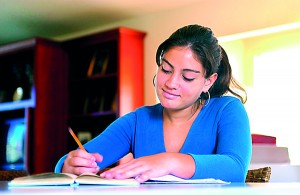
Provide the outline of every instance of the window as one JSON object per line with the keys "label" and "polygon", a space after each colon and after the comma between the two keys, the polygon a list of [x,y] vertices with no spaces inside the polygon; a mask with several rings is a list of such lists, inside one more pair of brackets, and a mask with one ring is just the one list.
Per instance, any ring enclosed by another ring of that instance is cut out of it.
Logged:
{"label": "window", "polygon": [[300,111],[300,99],[297,91],[300,85],[300,63],[299,58],[300,50],[300,46],[297,47],[267,52],[260,55],[254,56],[254,63],[253,86],[249,88],[248,92],[249,96],[249,100],[245,105],[249,115],[251,127],[253,133],[260,133],[277,137],[277,145],[288,147],[291,161],[292,164],[300,164],[300,157],[298,154],[298,150],[300,147],[299,123]]}
{"label": "window", "polygon": [[297,92],[300,85],[300,61],[299,57],[300,51],[300,38],[299,40],[300,26],[296,28],[255,36],[243,37],[224,42],[219,43],[224,47],[228,54],[233,70],[234,75],[243,85],[247,90],[248,96],[248,100],[245,105],[247,111],[249,116],[252,133],[256,133],[276,136],[277,140],[277,146],[288,147],[291,161],[291,164],[295,164],[300,165],[300,158],[298,150],[300,147],[300,128],[298,124],[300,120],[300,99]]}

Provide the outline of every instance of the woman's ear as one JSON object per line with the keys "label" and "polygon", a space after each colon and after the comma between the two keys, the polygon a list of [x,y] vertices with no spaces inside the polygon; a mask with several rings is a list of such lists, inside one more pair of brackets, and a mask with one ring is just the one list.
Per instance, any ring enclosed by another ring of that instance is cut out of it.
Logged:
{"label": "woman's ear", "polygon": [[205,80],[204,88],[203,91],[206,92],[207,92],[214,83],[218,77],[218,75],[219,74],[215,73],[213,74],[208,78]]}

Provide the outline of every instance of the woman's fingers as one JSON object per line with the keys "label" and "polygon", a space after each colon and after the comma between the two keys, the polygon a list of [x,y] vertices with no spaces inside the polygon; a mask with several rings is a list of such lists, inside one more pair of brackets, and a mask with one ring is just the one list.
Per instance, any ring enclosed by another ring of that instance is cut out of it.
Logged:
{"label": "woman's fingers", "polygon": [[150,171],[146,171],[148,172],[145,172],[135,177],[136,180],[140,183],[144,182],[154,177],[151,176],[151,172]]}
{"label": "woman's fingers", "polygon": [[97,173],[99,170],[99,166],[98,168],[97,162],[101,162],[103,158],[100,154],[95,153],[91,154],[85,151],[81,150],[74,150],[69,153],[67,158],[65,161],[62,172],[67,172],[79,175],[80,174],[81,174],[84,172],[88,172]]}
{"label": "woman's fingers", "polygon": [[136,164],[138,163],[133,162],[134,160],[131,161],[110,169],[109,170],[102,173],[101,174],[100,176],[103,177],[110,178],[123,179],[127,178],[134,177],[139,174],[140,170],[137,168],[141,165]]}
{"label": "woman's fingers", "polygon": [[103,158],[103,156],[97,153],[92,153],[91,155],[95,158],[95,162],[102,162]]}
{"label": "woman's fingers", "polygon": [[156,177],[162,175],[160,174],[165,174],[166,171],[163,169],[162,171],[159,167],[158,169],[157,166],[161,166],[161,163],[157,164],[156,160],[154,160],[154,156],[152,157],[143,157],[136,159],[134,159],[128,162],[113,168],[107,171],[103,172],[100,176],[108,178],[122,179],[131,178],[137,178],[138,181],[142,182],[147,180],[151,177]]}

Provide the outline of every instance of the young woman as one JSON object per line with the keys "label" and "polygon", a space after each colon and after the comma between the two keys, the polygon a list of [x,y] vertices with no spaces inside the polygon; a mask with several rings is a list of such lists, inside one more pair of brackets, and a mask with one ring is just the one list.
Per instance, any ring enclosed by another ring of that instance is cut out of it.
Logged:
{"label": "young woman", "polygon": [[55,168],[55,172],[65,172],[80,174],[87,171],[96,173],[100,170],[114,163],[128,153],[132,153],[134,158],[128,162],[117,166],[101,173],[101,177],[121,179],[135,177],[140,183],[151,178],[170,174],[187,179],[213,178],[233,182],[244,182],[250,161],[251,153],[251,137],[248,117],[243,104],[246,100],[246,94],[243,88],[239,86],[232,76],[231,68],[227,56],[210,29],[199,25],[188,25],[176,31],[158,47],[156,58],[158,69],[153,81],[160,103],[152,106],[145,106],[119,118],[115,121],[103,132],[84,146],[88,152],[81,150],[74,150],[60,159]]}

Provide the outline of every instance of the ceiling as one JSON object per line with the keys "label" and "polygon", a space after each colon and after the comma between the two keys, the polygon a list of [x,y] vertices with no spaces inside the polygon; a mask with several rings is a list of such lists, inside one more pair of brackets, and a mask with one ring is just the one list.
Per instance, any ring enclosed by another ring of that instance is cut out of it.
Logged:
{"label": "ceiling", "polygon": [[180,7],[190,5],[196,2],[206,1],[204,0],[0,0],[0,45],[25,39],[37,36],[51,38],[62,36],[70,33],[79,32],[91,29],[118,21],[162,11],[166,11]]}

